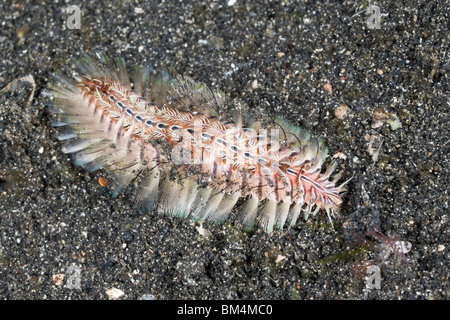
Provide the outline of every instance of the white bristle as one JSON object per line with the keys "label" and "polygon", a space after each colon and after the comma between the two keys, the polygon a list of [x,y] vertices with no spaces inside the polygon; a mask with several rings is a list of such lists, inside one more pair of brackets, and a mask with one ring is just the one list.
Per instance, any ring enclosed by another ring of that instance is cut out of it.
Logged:
{"label": "white bristle", "polygon": [[252,229],[254,226],[258,208],[259,202],[259,198],[253,195],[248,199],[240,209],[239,212],[238,217],[238,221],[243,225],[245,229]]}
{"label": "white bristle", "polygon": [[277,228],[282,229],[285,223],[289,213],[290,205],[291,205],[289,201],[284,201],[279,204],[277,208],[276,219],[276,224]]}
{"label": "white bristle", "polygon": [[259,223],[263,229],[269,233],[273,231],[273,226],[275,221],[275,217],[277,208],[277,202],[273,200],[269,200],[260,208],[258,213],[259,217]]}

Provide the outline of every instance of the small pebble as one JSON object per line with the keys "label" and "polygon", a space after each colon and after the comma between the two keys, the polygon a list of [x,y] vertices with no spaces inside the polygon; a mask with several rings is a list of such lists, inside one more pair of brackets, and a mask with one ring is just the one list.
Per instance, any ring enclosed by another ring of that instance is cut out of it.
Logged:
{"label": "small pebble", "polygon": [[349,110],[350,110],[348,106],[344,104],[342,105],[340,105],[335,111],[335,115],[341,120],[345,118]]}
{"label": "small pebble", "polygon": [[121,290],[116,288],[112,288],[107,290],[106,289],[106,293],[110,299],[115,300],[116,300],[123,296],[124,294],[125,293]]}

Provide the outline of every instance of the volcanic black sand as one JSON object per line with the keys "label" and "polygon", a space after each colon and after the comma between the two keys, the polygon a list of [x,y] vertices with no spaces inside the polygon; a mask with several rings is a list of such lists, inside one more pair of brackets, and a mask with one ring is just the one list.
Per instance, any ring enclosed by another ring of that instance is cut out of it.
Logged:
{"label": "volcanic black sand", "polygon": [[[441,299],[449,299],[449,199],[449,101],[449,5],[444,1],[383,1],[370,7],[367,1],[231,1],[166,1],[162,2],[122,1],[107,3],[92,1],[54,4],[50,1],[6,1],[0,4],[0,89],[17,79],[31,74],[36,84],[36,90],[30,104],[25,103],[32,88],[27,82],[17,82],[15,89],[0,94],[0,299]],[[133,198],[138,186],[132,186],[116,198],[111,197],[110,188],[99,185],[98,178],[113,178],[103,171],[91,173],[74,165],[71,156],[63,153],[45,105],[47,98],[41,93],[49,87],[50,75],[84,53],[93,54],[97,52],[124,57],[129,65],[150,65],[173,74],[187,75],[244,102],[255,115],[281,115],[326,141],[330,156],[338,158],[343,180],[352,177],[340,216],[332,227],[323,212],[307,221],[300,220],[295,227],[267,234],[259,229],[245,234],[233,221],[217,226],[135,210]],[[81,8],[80,29],[73,29],[73,11],[66,12],[70,3]],[[403,243],[406,249],[393,247]]]}

